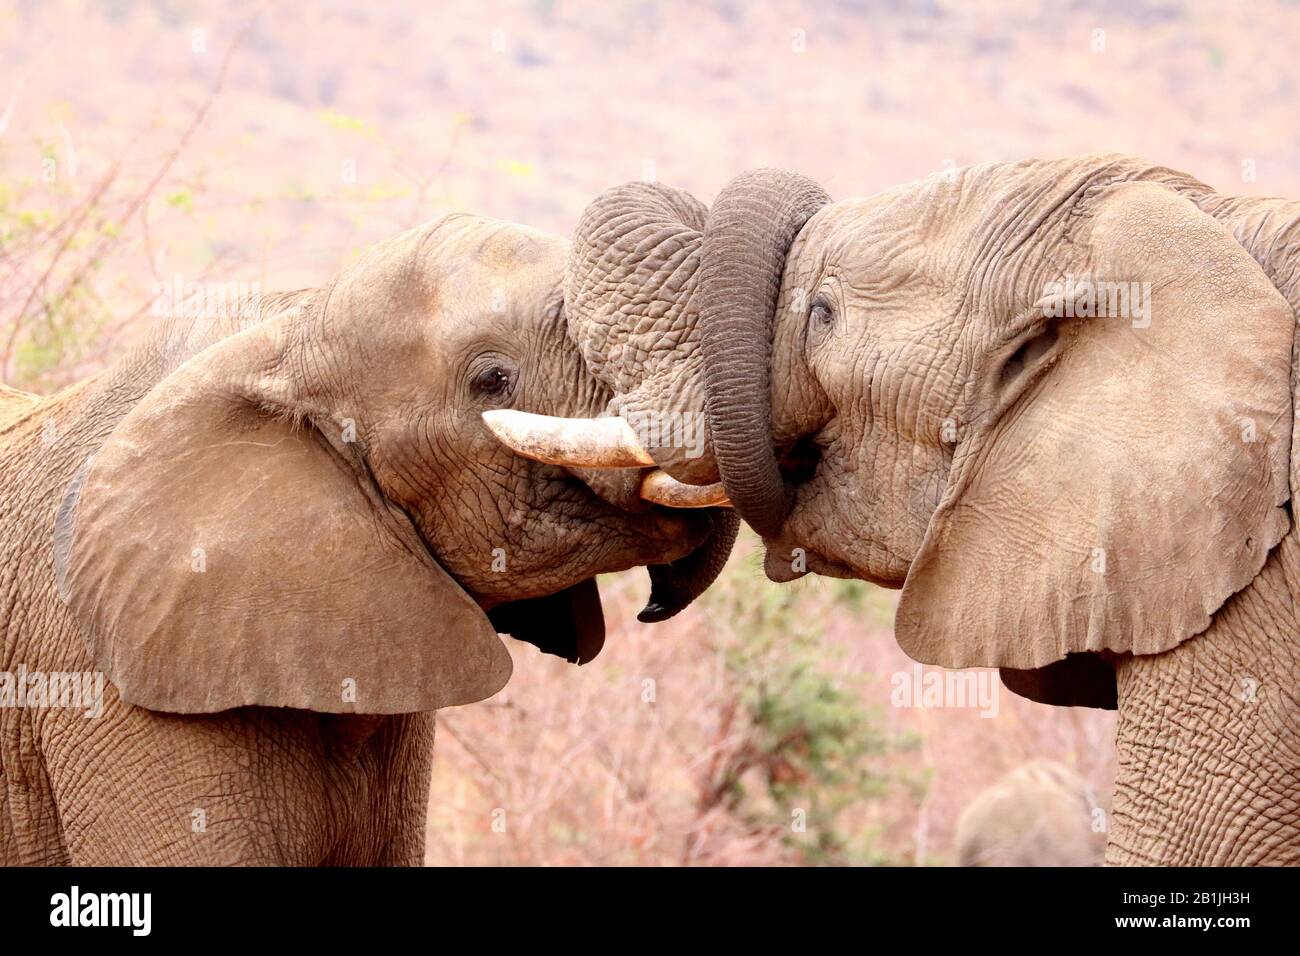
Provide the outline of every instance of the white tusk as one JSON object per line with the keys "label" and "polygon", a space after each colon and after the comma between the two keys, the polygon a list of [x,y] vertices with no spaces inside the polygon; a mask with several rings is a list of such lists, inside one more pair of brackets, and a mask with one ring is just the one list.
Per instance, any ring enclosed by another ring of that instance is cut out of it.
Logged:
{"label": "white tusk", "polygon": [[495,409],[481,413],[484,423],[502,443],[517,453],[531,459],[557,465],[593,468],[625,468],[654,466],[655,462],[642,446],[631,427],[620,417],[584,419],[545,416],[508,409]]}
{"label": "white tusk", "polygon": [[661,470],[656,470],[645,474],[640,487],[640,496],[645,500],[672,508],[732,507],[721,483],[706,485],[691,485],[680,482]]}

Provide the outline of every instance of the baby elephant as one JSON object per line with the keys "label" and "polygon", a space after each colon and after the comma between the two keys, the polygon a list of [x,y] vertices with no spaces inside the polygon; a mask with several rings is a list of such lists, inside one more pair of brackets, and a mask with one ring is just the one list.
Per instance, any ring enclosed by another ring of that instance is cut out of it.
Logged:
{"label": "baby elephant", "polygon": [[1104,833],[1093,832],[1095,805],[1082,778],[1058,762],[1038,760],[1019,766],[978,795],[963,811],[957,823],[956,844],[960,866],[1017,866],[1021,867],[1094,866],[1101,863],[1105,848]]}

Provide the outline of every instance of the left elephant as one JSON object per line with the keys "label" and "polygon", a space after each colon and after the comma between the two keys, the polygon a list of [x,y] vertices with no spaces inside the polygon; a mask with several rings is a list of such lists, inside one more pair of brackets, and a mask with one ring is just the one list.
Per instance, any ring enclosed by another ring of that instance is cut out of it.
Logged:
{"label": "left elephant", "polygon": [[611,397],[587,369],[566,327],[561,290],[568,243],[522,226],[452,215],[384,242],[320,289],[250,297],[162,323],[116,367],[46,399],[0,387],[0,811],[0,864],[414,864],[421,861],[435,709],[487,698],[507,683],[512,661],[496,632],[508,632],[580,664],[594,657],[605,637],[595,575],[645,564],[698,576],[672,591],[687,600],[708,583],[734,539],[736,519],[719,510],[673,511],[639,500],[640,470],[584,472],[534,462],[503,449],[480,420],[493,407],[580,418],[599,414]]}

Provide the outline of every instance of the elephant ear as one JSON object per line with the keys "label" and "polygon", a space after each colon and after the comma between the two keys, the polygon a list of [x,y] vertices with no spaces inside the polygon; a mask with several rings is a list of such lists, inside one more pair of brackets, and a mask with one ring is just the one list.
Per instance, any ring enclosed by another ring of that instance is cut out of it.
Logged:
{"label": "elephant ear", "polygon": [[82,625],[88,652],[128,703],[168,713],[208,713],[246,705],[290,707],[323,712],[380,714],[422,711],[480,700],[500,690],[511,673],[511,659],[484,613],[433,559],[410,520],[387,502],[373,483],[357,449],[297,416],[286,343],[295,340],[291,314],[247,329],[204,350],[166,377],[125,417],[75,478],[56,519],[56,572],[59,593]]}
{"label": "elephant ear", "polygon": [[1160,185],[1135,182],[1114,187],[1098,199],[1087,241],[1093,278],[1151,283],[1146,317],[1079,316],[1083,308],[1056,319],[1041,304],[974,378],[976,420],[986,421],[955,454],[951,479],[904,585],[895,629],[902,648],[919,661],[950,667],[997,666],[1011,670],[1008,686],[1037,700],[1113,707],[1111,689],[1088,652],[1158,654],[1203,631],[1221,604],[1252,580],[1288,529],[1289,461],[1293,413],[1290,379],[1294,323],[1290,310],[1258,266],[1220,224]]}

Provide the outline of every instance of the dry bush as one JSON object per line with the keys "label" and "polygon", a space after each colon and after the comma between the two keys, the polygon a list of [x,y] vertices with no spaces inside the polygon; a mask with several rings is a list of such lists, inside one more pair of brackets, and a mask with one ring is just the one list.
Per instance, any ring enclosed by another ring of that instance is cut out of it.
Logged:
{"label": "dry bush", "polygon": [[862,862],[875,859],[868,829],[845,825],[845,814],[887,786],[886,755],[894,744],[879,733],[876,717],[863,705],[859,679],[827,648],[818,647],[816,627],[795,617],[827,605],[827,596],[798,588],[779,590],[762,580],[752,560],[740,553],[697,607],[666,624],[642,626],[633,619],[646,587],[642,573],[611,576],[601,582],[610,634],[598,661],[579,669],[512,641],[517,671],[508,689],[488,704],[441,712],[429,835],[429,862],[517,864],[768,864],[810,862]]}
{"label": "dry bush", "polygon": [[[892,707],[891,677],[912,667],[890,636],[894,596],[866,584],[815,579],[778,587],[762,578],[754,538],[746,534],[718,584],[696,605],[665,625],[639,625],[634,618],[646,590],[643,573],[631,572],[601,580],[609,634],[600,658],[579,669],[511,640],[517,668],[509,686],[491,702],[440,712],[427,850],[429,863],[486,864],[771,865],[952,862],[952,829],[963,805],[1006,769],[1034,756],[1050,756],[1073,765],[1096,790],[1098,806],[1107,807],[1112,772],[1111,714],[1045,707],[1000,692],[996,717],[982,719],[976,709]],[[803,810],[806,831],[794,831],[794,811]]]}
{"label": "dry bush", "polygon": [[[162,194],[174,167],[205,120],[219,94],[238,43],[238,36],[221,60],[214,85],[175,140],[134,167],[125,155],[106,161],[80,158],[65,122],[56,119],[57,137],[48,128],[31,136],[0,139],[0,164],[19,169],[37,152],[40,170],[0,181],[0,315],[6,317],[0,341],[0,380],[25,388],[48,392],[99,369],[125,329],[135,326],[157,301],[157,289],[163,282],[153,248],[154,219],[186,207],[193,201],[188,187]],[[190,282],[202,282],[222,264],[213,256]],[[12,94],[4,116],[6,129],[23,90],[21,84]],[[143,270],[151,277],[148,284],[133,281]]]}

